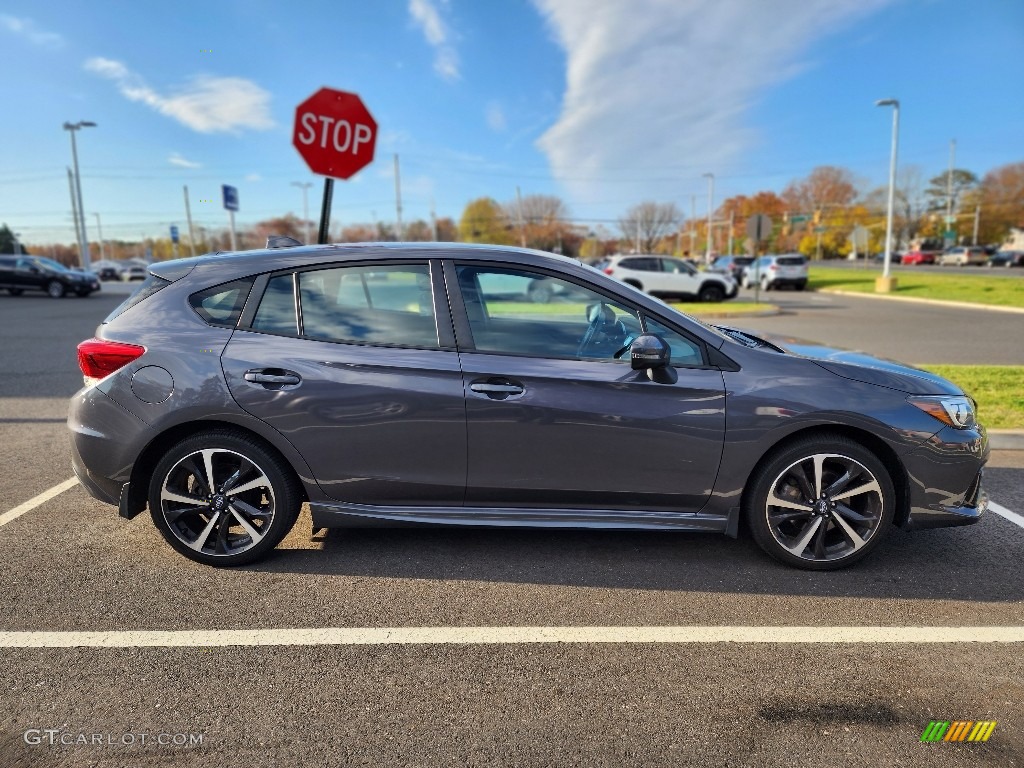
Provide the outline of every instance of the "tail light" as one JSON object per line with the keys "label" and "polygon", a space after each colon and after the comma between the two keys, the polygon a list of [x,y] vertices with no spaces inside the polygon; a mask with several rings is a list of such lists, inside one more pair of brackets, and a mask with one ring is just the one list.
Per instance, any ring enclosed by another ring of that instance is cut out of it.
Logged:
{"label": "tail light", "polygon": [[144,347],[136,345],[93,338],[80,343],[77,348],[79,365],[84,377],[86,386],[93,384],[142,356],[147,351]]}
{"label": "tail light", "polygon": [[775,264],[772,264],[767,268],[771,271],[776,271],[778,268],[779,267]]}
{"label": "tail light", "polygon": [[612,267],[608,267],[603,270],[605,274],[610,275],[612,275],[614,271]]}

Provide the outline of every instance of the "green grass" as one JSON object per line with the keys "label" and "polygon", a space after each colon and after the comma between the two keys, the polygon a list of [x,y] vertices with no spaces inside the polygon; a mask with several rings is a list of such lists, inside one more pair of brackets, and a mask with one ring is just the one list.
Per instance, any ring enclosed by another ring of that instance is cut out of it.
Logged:
{"label": "green grass", "polygon": [[924,364],[920,367],[953,381],[978,402],[978,419],[985,427],[996,429],[1024,429],[1024,366],[964,365],[934,365]]}
{"label": "green grass", "polygon": [[[912,266],[892,272],[897,279],[895,295],[1001,306],[1024,307],[1024,279],[993,276],[980,267],[977,275],[914,273]],[[881,275],[881,268],[840,268],[810,265],[810,286],[815,289],[835,289],[854,292],[874,293],[874,279]]]}

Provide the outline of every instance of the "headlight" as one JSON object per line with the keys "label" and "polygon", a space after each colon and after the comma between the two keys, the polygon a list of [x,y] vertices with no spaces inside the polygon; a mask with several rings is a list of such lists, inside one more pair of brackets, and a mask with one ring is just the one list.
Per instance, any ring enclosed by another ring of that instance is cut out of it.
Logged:
{"label": "headlight", "polygon": [[910,403],[942,422],[957,429],[964,429],[973,427],[977,425],[976,414],[976,405],[971,398],[964,396],[937,396],[935,397],[914,397],[907,399]]}

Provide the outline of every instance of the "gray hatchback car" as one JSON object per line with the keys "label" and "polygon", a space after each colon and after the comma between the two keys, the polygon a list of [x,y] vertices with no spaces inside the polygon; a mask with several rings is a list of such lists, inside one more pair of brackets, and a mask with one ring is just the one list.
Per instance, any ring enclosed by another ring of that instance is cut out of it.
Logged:
{"label": "gray hatchback car", "polygon": [[[308,246],[219,254],[153,264],[145,281],[77,350],[87,385],[72,398],[69,420],[73,467],[88,492],[131,518],[146,509],[169,544],[190,559],[213,565],[248,564],[268,554],[290,530],[308,501],[314,527],[450,525],[709,531],[735,536],[743,520],[765,552],[790,565],[818,570],[847,566],[874,550],[889,527],[922,528],[976,523],[987,503],[980,484],[989,446],[970,397],[944,379],[910,367],[830,350],[783,346],[737,330],[708,326],[590,267],[566,258],[512,248],[430,243]],[[539,304],[529,294],[536,283],[549,287],[549,300]]]}

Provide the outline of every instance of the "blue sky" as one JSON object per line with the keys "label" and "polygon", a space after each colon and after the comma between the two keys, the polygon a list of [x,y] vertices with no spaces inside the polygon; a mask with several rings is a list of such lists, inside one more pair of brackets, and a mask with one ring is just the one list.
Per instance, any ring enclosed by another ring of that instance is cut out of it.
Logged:
{"label": "blue sky", "polygon": [[920,164],[926,178],[944,171],[952,138],[957,140],[957,165],[982,173],[1000,164],[1024,160],[1024,3],[1014,0],[409,0],[306,2],[178,2],[172,3],[8,2],[0,11],[4,116],[0,123],[0,215],[27,243],[74,240],[66,171],[71,153],[63,121],[92,120],[99,126],[79,132],[79,156],[90,237],[95,239],[95,212],[101,213],[105,237],[129,239],[164,234],[170,222],[185,225],[182,185],[188,184],[195,222],[213,228],[227,224],[218,200],[220,183],[239,187],[242,224],[290,211],[301,215],[301,192],[289,183],[311,180],[310,215],[318,212],[320,185],[290,143],[295,106],[323,85],[359,93],[380,125],[376,160],[350,181],[336,184],[334,222],[394,219],[392,153],[400,153],[405,219],[460,215],[468,200],[486,194],[504,202],[521,192],[561,195],[581,225],[609,227],[628,207],[643,200],[674,201],[688,214],[695,194],[698,218],[706,212],[707,171],[716,175],[715,198],[781,187],[821,164],[845,165],[869,188],[886,181],[892,112],[873,107],[875,99],[894,96],[901,100],[901,164]]}

